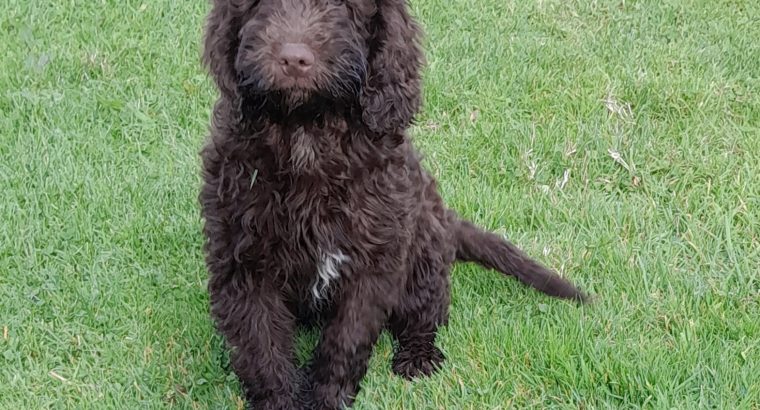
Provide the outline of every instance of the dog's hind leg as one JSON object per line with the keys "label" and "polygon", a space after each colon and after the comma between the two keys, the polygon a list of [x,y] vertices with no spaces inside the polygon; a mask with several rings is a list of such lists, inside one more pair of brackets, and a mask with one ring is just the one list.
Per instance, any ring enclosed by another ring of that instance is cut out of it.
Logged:
{"label": "dog's hind leg", "polygon": [[406,294],[393,314],[389,323],[389,329],[399,344],[393,358],[392,369],[397,375],[410,379],[420,376],[428,376],[435,372],[444,360],[444,355],[435,345],[438,328],[448,322],[448,312],[450,297],[449,272],[449,264],[439,258],[435,258],[428,254],[417,262],[406,288]]}

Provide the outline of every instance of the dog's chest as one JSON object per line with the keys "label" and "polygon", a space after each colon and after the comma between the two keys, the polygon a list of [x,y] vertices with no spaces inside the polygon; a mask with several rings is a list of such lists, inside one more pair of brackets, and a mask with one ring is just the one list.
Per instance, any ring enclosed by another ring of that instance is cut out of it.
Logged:
{"label": "dog's chest", "polygon": [[296,175],[300,175],[314,172],[320,159],[322,148],[313,133],[307,132],[303,127],[299,127],[291,134],[290,152],[288,158],[290,170]]}
{"label": "dog's chest", "polygon": [[316,183],[310,187],[320,186],[320,189],[310,192],[304,186],[286,196],[288,215],[283,242],[292,254],[297,254],[311,262],[302,272],[295,272],[296,276],[300,276],[299,281],[306,281],[310,284],[309,295],[316,302],[326,301],[339,282],[346,276],[348,264],[351,262],[346,241],[348,234],[344,229],[350,221],[346,212],[347,208],[340,198],[342,190],[324,182],[322,184]]}
{"label": "dog's chest", "polygon": [[337,248],[330,251],[322,252],[319,256],[315,271],[316,274],[310,289],[311,295],[314,301],[318,302],[328,298],[332,287],[341,279],[341,273],[346,263],[350,262],[350,258]]}
{"label": "dog's chest", "polygon": [[255,204],[249,208],[250,220],[248,227],[259,238],[256,242],[268,245],[263,256],[271,270],[283,272],[290,282],[290,287],[302,298],[306,297],[320,303],[328,300],[342,278],[346,276],[351,259],[347,242],[353,198],[351,193],[348,161],[342,161],[338,156],[326,151],[325,141],[316,141],[317,136],[299,129],[287,137],[288,144],[277,154],[279,162],[276,167],[262,167],[251,186]]}

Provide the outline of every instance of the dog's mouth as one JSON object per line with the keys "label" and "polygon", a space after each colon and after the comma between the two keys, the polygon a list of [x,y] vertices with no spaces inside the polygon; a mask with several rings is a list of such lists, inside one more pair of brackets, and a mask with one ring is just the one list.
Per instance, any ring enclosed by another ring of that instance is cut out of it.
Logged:
{"label": "dog's mouth", "polygon": [[358,103],[358,99],[350,99],[338,97],[312,90],[295,89],[283,90],[253,90],[242,87],[240,103],[240,110],[244,118],[255,121],[265,118],[276,123],[318,123],[324,120],[326,116],[348,114],[354,106]]}
{"label": "dog's mouth", "polygon": [[348,51],[340,55],[327,60],[323,63],[314,63],[313,67],[307,71],[300,72],[295,69],[288,70],[288,66],[266,63],[252,63],[246,59],[244,54],[240,55],[236,64],[238,89],[247,94],[264,94],[270,92],[276,92],[289,95],[292,101],[307,100],[310,95],[319,95],[337,100],[344,100],[358,97],[368,71],[367,62],[361,53]]}
{"label": "dog's mouth", "polygon": [[351,74],[332,79],[323,86],[315,86],[313,82],[301,81],[287,82],[278,87],[267,84],[265,80],[252,76],[239,76],[238,88],[242,113],[249,118],[269,117],[270,119],[281,120],[288,118],[300,117],[304,120],[308,120],[310,115],[317,117],[330,112],[336,113],[343,112],[358,104],[362,86],[363,74]]}
{"label": "dog's mouth", "polygon": [[292,101],[307,100],[309,96],[318,95],[325,97],[331,97],[337,100],[344,100],[358,97],[360,93],[366,72],[365,67],[359,65],[357,69],[345,71],[339,75],[325,76],[320,81],[312,78],[286,78],[266,81],[262,75],[238,73],[238,79],[237,83],[239,91],[243,95],[265,94],[275,92],[290,96]]}

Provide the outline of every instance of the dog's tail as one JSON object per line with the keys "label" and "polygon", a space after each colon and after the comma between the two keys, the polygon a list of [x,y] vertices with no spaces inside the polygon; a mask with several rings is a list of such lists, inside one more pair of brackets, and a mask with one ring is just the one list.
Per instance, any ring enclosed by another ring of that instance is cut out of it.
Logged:
{"label": "dog's tail", "polygon": [[529,257],[515,245],[495,234],[481,229],[468,221],[454,217],[455,234],[457,241],[457,259],[466,262],[475,262],[487,268],[496,270],[506,275],[514,276],[521,281],[546,294],[555,297],[575,300],[579,302],[586,302],[588,297],[571,283]]}

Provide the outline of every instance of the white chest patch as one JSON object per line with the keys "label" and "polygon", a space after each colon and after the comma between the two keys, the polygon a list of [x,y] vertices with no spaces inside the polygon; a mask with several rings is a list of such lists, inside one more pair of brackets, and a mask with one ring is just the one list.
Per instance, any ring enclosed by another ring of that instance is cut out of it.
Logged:
{"label": "white chest patch", "polygon": [[331,282],[332,282],[340,278],[340,266],[349,260],[349,258],[341,252],[337,251],[332,253],[323,253],[320,261],[317,267],[317,277],[312,289],[312,293],[316,301],[325,298]]}

